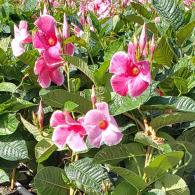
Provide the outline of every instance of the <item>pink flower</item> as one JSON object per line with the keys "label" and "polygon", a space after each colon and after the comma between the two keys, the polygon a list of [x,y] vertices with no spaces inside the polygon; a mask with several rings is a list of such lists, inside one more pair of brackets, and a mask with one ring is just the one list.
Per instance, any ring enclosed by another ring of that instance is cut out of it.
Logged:
{"label": "pink flower", "polygon": [[[63,31],[62,35],[63,33],[63,38],[67,39],[70,35],[70,31],[67,20],[65,13],[64,15],[64,20],[63,27]],[[64,53],[72,56],[74,53],[75,48],[73,44],[71,43],[69,43],[65,45],[64,48]]]}
{"label": "pink flower", "polygon": [[19,29],[15,24],[14,27],[14,34],[15,38],[12,40],[11,45],[13,53],[13,55],[17,57],[21,55],[25,52],[24,44],[27,44],[32,42],[32,40],[31,36],[28,32],[27,30],[28,26],[27,22],[25,21],[20,21],[19,25]]}
{"label": "pink flower", "polygon": [[37,48],[44,57],[47,63],[50,64],[59,63],[62,61],[61,54],[62,52],[61,45],[57,36],[56,29],[56,22],[54,18],[52,16],[48,15],[41,15],[35,22],[36,27],[37,25],[38,30],[35,34],[33,41],[33,44],[35,48]]}
{"label": "pink flower", "polygon": [[74,152],[79,152],[87,149],[87,147],[84,141],[84,140],[86,133],[85,129],[82,124],[82,119],[80,119],[77,121],[76,121],[72,118],[68,112],[56,111],[52,114],[50,121],[50,126],[54,128],[53,137],[52,135],[52,140],[59,149],[63,149],[67,144]]}
{"label": "pink flower", "polygon": [[61,73],[60,68],[61,64],[49,65],[48,65],[43,57],[41,57],[36,61],[34,69],[35,75],[38,75],[38,81],[42,88],[46,88],[50,86],[51,82],[51,81],[58,85],[62,85],[64,81],[64,77],[62,71]]}
{"label": "pink flower", "polygon": [[128,93],[131,97],[135,97],[139,96],[147,89],[151,82],[151,78],[150,67],[149,62],[145,60],[137,62],[136,57],[136,49],[133,43],[130,42],[128,48],[128,53],[122,52],[118,52],[113,55],[109,69],[109,72],[114,74],[111,79],[111,84],[114,91],[122,96],[126,96]]}
{"label": "pink flower", "polygon": [[103,102],[99,103],[96,103],[96,105],[97,109],[90,110],[85,116],[84,119],[84,126],[87,132],[89,143],[93,146],[98,148],[104,143],[109,146],[118,144],[122,139],[123,136],[114,118],[114,117],[109,114],[108,107],[107,103]]}

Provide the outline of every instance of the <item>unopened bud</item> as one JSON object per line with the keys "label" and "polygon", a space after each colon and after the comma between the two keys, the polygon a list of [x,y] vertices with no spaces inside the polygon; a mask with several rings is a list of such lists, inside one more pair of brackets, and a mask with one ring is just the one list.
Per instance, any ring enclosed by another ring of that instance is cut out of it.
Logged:
{"label": "unopened bud", "polygon": [[150,46],[150,51],[151,59],[153,59],[154,53],[156,47],[155,42],[155,38],[153,34],[152,39]]}
{"label": "unopened bud", "polygon": [[43,15],[47,15],[48,14],[48,10],[47,9],[46,4],[44,4]]}
{"label": "unopened bud", "polygon": [[146,24],[144,23],[142,31],[140,36],[139,43],[140,52],[142,55],[142,53],[145,48],[147,41],[146,26]]}
{"label": "unopened bud", "polygon": [[39,127],[42,128],[44,127],[44,112],[42,104],[42,101],[40,101],[38,110],[37,114],[38,124],[39,122]]}
{"label": "unopened bud", "polygon": [[138,41],[136,36],[134,35],[133,39],[134,37],[134,45],[137,51],[138,47]]}
{"label": "unopened bud", "polygon": [[93,107],[94,109],[95,107],[95,105],[97,101],[95,90],[94,84],[92,87],[91,100]]}
{"label": "unopened bud", "polygon": [[65,39],[69,37],[70,35],[70,31],[67,20],[66,16],[64,13],[64,17],[63,28],[63,33],[62,31],[63,35],[63,39],[64,37]]}

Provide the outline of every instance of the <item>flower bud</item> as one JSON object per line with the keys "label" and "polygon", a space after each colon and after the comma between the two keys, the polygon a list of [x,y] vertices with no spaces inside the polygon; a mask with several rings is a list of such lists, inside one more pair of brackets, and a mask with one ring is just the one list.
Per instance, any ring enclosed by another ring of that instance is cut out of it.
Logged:
{"label": "flower bud", "polygon": [[144,23],[142,31],[140,36],[139,43],[140,52],[142,55],[142,53],[145,48],[147,41],[146,26],[146,24]]}
{"label": "flower bud", "polygon": [[155,38],[153,34],[152,39],[150,46],[150,49],[151,59],[153,59],[154,52],[156,47],[155,42]]}
{"label": "flower bud", "polygon": [[62,31],[63,35],[63,39],[64,37],[65,39],[69,37],[70,35],[70,31],[67,20],[66,16],[64,13],[64,18],[63,29],[63,33]]}
{"label": "flower bud", "polygon": [[94,84],[92,87],[91,100],[93,107],[94,109],[95,107],[95,105],[97,101],[95,90]]}
{"label": "flower bud", "polygon": [[40,101],[38,110],[37,114],[38,124],[39,122],[39,127],[42,128],[44,127],[44,112],[42,104],[42,101]]}

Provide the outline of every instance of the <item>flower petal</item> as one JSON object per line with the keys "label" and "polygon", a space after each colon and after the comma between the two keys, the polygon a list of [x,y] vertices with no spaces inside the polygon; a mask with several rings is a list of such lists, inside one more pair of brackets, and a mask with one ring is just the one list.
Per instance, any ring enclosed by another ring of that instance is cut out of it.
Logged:
{"label": "flower petal", "polygon": [[63,84],[64,82],[64,77],[63,72],[62,72],[58,69],[56,69],[51,72],[50,73],[50,77],[52,81],[53,82],[59,86]]}
{"label": "flower petal", "polygon": [[59,149],[63,149],[66,143],[67,139],[67,138],[70,134],[71,132],[67,130],[67,127],[62,125],[59,126],[55,128],[53,133],[52,140]]}
{"label": "flower petal", "polygon": [[126,75],[128,71],[130,63],[131,63],[130,59],[127,53],[123,52],[118,52],[114,54],[111,60],[110,66],[109,68],[109,72],[112,73],[119,75],[124,74]]}
{"label": "flower petal", "polygon": [[51,34],[55,34],[56,23],[54,18],[52,16],[48,15],[43,15],[39,17],[35,22],[35,24],[38,28],[40,30],[46,34],[51,33]]}
{"label": "flower petal", "polygon": [[111,124],[110,124],[106,130],[107,131],[103,131],[102,135],[102,139],[106,145],[110,146],[118,144],[122,139],[123,135],[117,127]]}
{"label": "flower petal", "polygon": [[49,74],[49,70],[48,72],[47,67],[45,67],[45,69],[41,71],[38,78],[39,84],[40,84],[42,88],[48,88],[50,86],[51,82],[51,80]]}
{"label": "flower petal", "polygon": [[41,31],[37,31],[34,36],[33,41],[33,46],[38,49],[44,49],[48,48],[48,46],[45,39],[44,35]]}
{"label": "flower petal", "polygon": [[68,45],[67,43],[64,47],[64,54],[66,54],[72,56],[74,54],[74,50],[75,50],[74,44],[70,43]]}
{"label": "flower petal", "polygon": [[143,80],[141,74],[139,74],[139,75],[135,77],[130,80],[129,79],[128,86],[128,90],[129,94],[131,97],[135,97],[139,96],[148,88],[149,84],[149,83]]}
{"label": "flower petal", "polygon": [[60,125],[65,125],[66,123],[65,113],[61,111],[57,110],[58,111],[55,111],[52,115],[50,119],[50,126],[54,128],[55,127],[59,126]]}
{"label": "flower petal", "polygon": [[35,63],[34,71],[35,75],[36,75],[40,74],[42,70],[46,65],[46,64],[43,58],[41,56],[40,59],[39,57]]}
{"label": "flower petal", "polygon": [[128,87],[127,83],[128,81],[128,77],[116,75],[115,75],[113,76],[112,76],[111,80],[111,84],[113,91],[122,96],[126,96],[128,92]]}
{"label": "flower petal", "polygon": [[103,113],[103,114],[109,118],[110,118],[108,104],[105,102],[99,102],[101,103],[96,103],[96,106],[97,110],[98,110]]}
{"label": "flower petal", "polygon": [[24,47],[17,39],[13,39],[11,43],[12,51],[13,51],[13,55],[17,57],[21,55],[25,52],[25,48]]}
{"label": "flower petal", "polygon": [[131,42],[129,42],[128,49],[128,53],[133,63],[136,63],[136,49],[135,45]]}
{"label": "flower petal", "polygon": [[87,147],[84,141],[84,137],[80,136],[81,135],[72,131],[68,137],[67,138],[66,142],[69,147],[75,152],[79,152],[82,151],[87,150]]}
{"label": "flower petal", "polygon": [[140,70],[141,68],[141,77],[144,81],[149,83],[150,85],[151,81],[151,78],[150,65],[148,61],[141,61],[138,63],[137,64],[141,66]]}

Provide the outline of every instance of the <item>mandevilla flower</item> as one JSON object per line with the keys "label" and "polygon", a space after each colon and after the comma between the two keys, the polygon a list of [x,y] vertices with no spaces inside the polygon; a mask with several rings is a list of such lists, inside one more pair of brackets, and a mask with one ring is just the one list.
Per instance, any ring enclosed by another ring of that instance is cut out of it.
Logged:
{"label": "mandevilla flower", "polygon": [[83,123],[83,119],[81,118],[76,121],[74,120],[68,112],[56,111],[52,114],[50,121],[50,126],[54,128],[53,137],[52,135],[52,140],[59,149],[63,149],[67,144],[74,152],[78,152],[83,151],[87,149],[87,147],[84,141],[84,140],[86,133],[85,129],[82,124]]}
{"label": "mandevilla flower", "polygon": [[96,103],[96,109],[91,110],[87,112],[84,118],[84,126],[87,132],[89,143],[93,146],[98,148],[104,143],[109,146],[118,144],[122,139],[123,136],[113,116],[110,115],[109,112],[107,103],[103,102],[99,103]]}
{"label": "mandevilla flower", "polygon": [[52,16],[48,15],[41,15],[35,22],[36,27],[37,25],[38,30],[35,34],[33,41],[33,43],[34,47],[38,49],[39,51],[43,56],[48,64],[52,64],[59,63],[62,61],[61,55],[62,51],[61,45],[57,36],[56,29],[56,22],[54,18]]}
{"label": "mandevilla flower", "polygon": [[136,51],[134,46],[133,43],[129,43],[128,49],[128,53],[122,52],[118,52],[113,55],[109,69],[109,72],[114,74],[111,79],[111,84],[114,91],[122,96],[126,96],[128,93],[131,97],[135,97],[139,96],[147,89],[151,82],[151,79],[150,66],[148,61],[141,61],[137,62],[136,59]]}
{"label": "mandevilla flower", "polygon": [[64,81],[64,76],[62,72],[60,70],[60,66],[62,66],[62,64],[48,65],[43,57],[41,57],[36,61],[35,65],[34,70],[35,75],[38,75],[38,81],[40,85],[42,88],[46,88],[50,86],[52,82],[58,85],[62,85]]}
{"label": "mandevilla flower", "polygon": [[27,30],[28,26],[27,22],[25,21],[20,21],[19,25],[19,29],[15,24],[14,27],[14,34],[15,38],[12,40],[11,45],[13,53],[13,55],[17,57],[21,55],[25,52],[24,44],[27,44],[32,42],[32,38],[30,34],[29,34]]}

